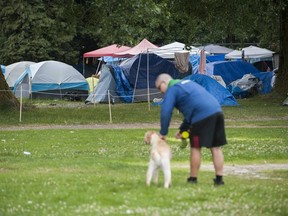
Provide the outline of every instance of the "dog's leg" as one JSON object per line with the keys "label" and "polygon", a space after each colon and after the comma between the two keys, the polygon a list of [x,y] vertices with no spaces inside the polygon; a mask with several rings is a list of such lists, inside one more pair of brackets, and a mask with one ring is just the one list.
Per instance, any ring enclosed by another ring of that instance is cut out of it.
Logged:
{"label": "dog's leg", "polygon": [[162,163],[162,168],[164,176],[164,187],[167,188],[172,185],[171,176],[171,171],[170,160],[163,160]]}
{"label": "dog's leg", "polygon": [[156,185],[158,184],[158,176],[159,170],[156,166],[153,172],[153,180]]}
{"label": "dog's leg", "polygon": [[149,165],[146,176],[146,185],[149,186],[150,186],[151,181],[153,176],[153,174],[155,167],[154,161],[151,159],[150,160]]}

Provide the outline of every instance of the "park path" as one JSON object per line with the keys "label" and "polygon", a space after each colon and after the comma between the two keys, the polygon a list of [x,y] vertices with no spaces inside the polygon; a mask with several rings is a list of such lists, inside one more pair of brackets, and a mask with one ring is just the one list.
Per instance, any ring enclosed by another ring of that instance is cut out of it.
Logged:
{"label": "park path", "polygon": [[[80,125],[82,124],[64,125],[41,125],[37,124],[33,125],[29,125],[9,126],[0,126],[0,131],[4,130],[6,131],[23,130],[39,130],[60,129],[111,129],[159,129],[161,124],[157,123],[126,123],[122,124],[114,123],[108,123],[106,124],[88,124]],[[232,125],[234,126],[228,125],[225,127],[230,128],[288,128],[288,124],[287,126],[280,125],[282,126],[264,126],[254,125],[248,124],[250,125]],[[173,122],[175,123],[171,123],[170,127],[173,128],[178,128],[180,124],[179,122]]]}

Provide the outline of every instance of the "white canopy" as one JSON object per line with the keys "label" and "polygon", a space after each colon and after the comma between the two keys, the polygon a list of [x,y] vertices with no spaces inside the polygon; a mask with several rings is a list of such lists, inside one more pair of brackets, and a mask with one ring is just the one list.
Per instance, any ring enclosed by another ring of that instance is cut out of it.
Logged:
{"label": "white canopy", "polygon": [[274,52],[264,48],[260,48],[255,46],[248,46],[250,47],[242,48],[242,50],[235,50],[225,55],[225,58],[228,59],[241,59],[242,57],[242,51],[244,51],[244,57],[245,59],[260,58],[268,58],[273,56]]}
{"label": "white canopy", "polygon": [[[169,59],[173,59],[175,55],[175,53],[187,52],[186,48],[184,43],[176,42],[172,42],[172,43],[165,45],[155,49],[149,49],[149,53],[150,52],[154,53],[163,58]],[[197,54],[201,51],[199,49],[193,46],[190,46],[190,54]]]}

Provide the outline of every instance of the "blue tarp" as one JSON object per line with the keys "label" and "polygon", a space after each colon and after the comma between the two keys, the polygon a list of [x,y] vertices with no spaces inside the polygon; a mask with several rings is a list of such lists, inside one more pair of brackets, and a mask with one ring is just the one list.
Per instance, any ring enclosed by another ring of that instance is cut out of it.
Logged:
{"label": "blue tarp", "polygon": [[116,65],[112,65],[112,66],[114,70],[114,78],[115,78],[117,94],[121,97],[119,98],[125,102],[130,103],[133,101],[133,90],[131,87],[129,82],[125,76],[122,69],[120,67]]}
{"label": "blue tarp", "polygon": [[261,80],[263,84],[263,89],[261,91],[262,94],[266,94],[270,92],[271,92],[272,89],[271,80],[272,82],[273,72],[261,72],[259,73],[254,73],[253,75]]}
{"label": "blue tarp", "polygon": [[133,57],[122,62],[120,65],[132,88],[141,89],[148,89],[147,82],[147,74],[149,69],[149,88],[155,88],[155,81],[158,75],[162,73],[166,73],[170,75],[175,79],[181,78],[183,75],[183,73],[180,73],[175,67],[174,63],[159,56],[155,54],[151,53],[146,54],[142,53],[144,54],[139,54]]}
{"label": "blue tarp", "polygon": [[[216,55],[207,55],[206,58],[206,63],[208,63],[218,61],[224,61],[225,59],[225,54],[218,54]],[[196,71],[200,63],[200,55],[198,54],[193,54],[191,55],[190,56],[190,62],[192,65],[193,71]]]}
{"label": "blue tarp", "polygon": [[238,104],[236,100],[233,95],[229,92],[229,90],[224,87],[215,80],[212,78],[206,75],[198,74],[194,74],[184,78],[186,79],[190,79],[204,87],[204,88],[216,98],[221,105],[222,106],[238,106]]}
{"label": "blue tarp", "polygon": [[[207,63],[206,66],[206,73],[208,76],[217,75],[221,76],[225,83],[228,85],[232,82],[243,77],[243,75],[251,73],[252,74],[261,72],[258,69],[251,64],[243,61],[217,61],[215,62]],[[198,68],[194,72],[195,74],[199,73]]]}
{"label": "blue tarp", "polygon": [[[228,85],[227,88],[236,98],[243,98],[251,96],[254,96],[250,94],[253,86],[253,90],[257,89],[258,94],[259,93],[266,94],[270,92],[271,92],[272,88],[271,82],[274,73],[272,72],[262,72],[258,73],[255,73],[248,77],[244,77],[238,80],[236,80],[237,83],[234,82]],[[261,85],[259,82],[255,82],[252,78],[252,77],[257,78],[261,81]]]}

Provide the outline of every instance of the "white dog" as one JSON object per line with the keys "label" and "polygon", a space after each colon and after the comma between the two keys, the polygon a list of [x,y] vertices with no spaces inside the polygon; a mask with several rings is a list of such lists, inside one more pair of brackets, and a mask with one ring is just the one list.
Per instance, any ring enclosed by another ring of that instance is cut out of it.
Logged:
{"label": "white dog", "polygon": [[154,182],[154,183],[158,184],[158,176],[159,168],[161,168],[163,172],[164,176],[164,187],[167,188],[172,185],[171,178],[171,170],[170,161],[172,157],[171,149],[170,148],[168,144],[163,140],[160,137],[156,132],[152,131],[149,131],[145,133],[144,140],[146,143],[151,145],[151,149],[149,165],[146,178],[146,183],[149,187],[153,176]]}

